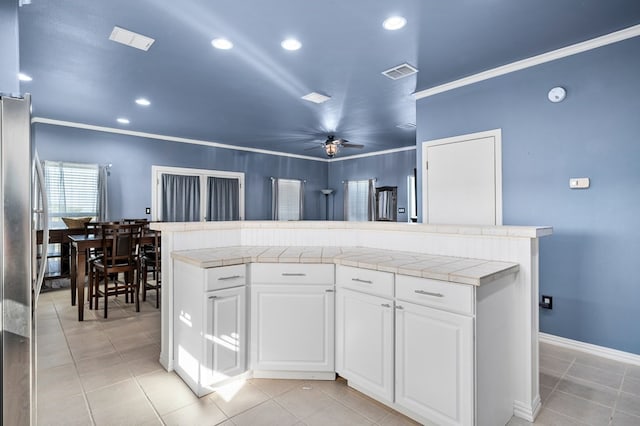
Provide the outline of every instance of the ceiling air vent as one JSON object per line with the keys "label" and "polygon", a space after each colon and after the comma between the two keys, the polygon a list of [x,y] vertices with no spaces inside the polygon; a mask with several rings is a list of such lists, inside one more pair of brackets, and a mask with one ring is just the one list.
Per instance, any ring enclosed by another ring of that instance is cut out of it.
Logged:
{"label": "ceiling air vent", "polygon": [[389,78],[393,80],[397,80],[414,74],[418,72],[416,68],[406,63],[402,64],[382,72],[382,74]]}
{"label": "ceiling air vent", "polygon": [[131,31],[115,26],[114,26],[113,30],[109,37],[110,40],[132,47],[145,51],[147,51],[155,41],[154,39]]}

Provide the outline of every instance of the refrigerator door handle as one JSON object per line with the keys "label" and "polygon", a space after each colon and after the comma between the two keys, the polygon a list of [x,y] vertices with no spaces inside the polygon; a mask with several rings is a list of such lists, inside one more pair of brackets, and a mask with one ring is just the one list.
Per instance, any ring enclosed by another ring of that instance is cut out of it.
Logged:
{"label": "refrigerator door handle", "polygon": [[44,279],[44,275],[47,267],[47,258],[49,238],[48,211],[48,201],[46,191],[43,169],[36,150],[34,157],[37,181],[42,202],[42,209],[36,212],[43,214],[43,223],[42,227],[43,235],[43,252],[42,259],[35,283],[34,290],[34,300],[33,305],[35,310]]}

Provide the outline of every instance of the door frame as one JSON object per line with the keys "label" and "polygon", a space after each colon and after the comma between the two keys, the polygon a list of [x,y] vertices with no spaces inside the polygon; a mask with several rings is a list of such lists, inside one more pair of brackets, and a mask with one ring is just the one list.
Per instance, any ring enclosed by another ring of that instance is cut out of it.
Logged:
{"label": "door frame", "polygon": [[422,199],[422,219],[424,223],[428,223],[428,215],[427,196],[426,192],[427,188],[427,148],[434,146],[467,141],[477,139],[492,137],[494,140],[494,150],[495,202],[495,225],[503,225],[502,198],[502,130],[499,128],[491,130],[432,140],[422,142],[421,156],[420,165],[425,167],[422,171],[422,176],[421,183],[422,187],[421,191]]}

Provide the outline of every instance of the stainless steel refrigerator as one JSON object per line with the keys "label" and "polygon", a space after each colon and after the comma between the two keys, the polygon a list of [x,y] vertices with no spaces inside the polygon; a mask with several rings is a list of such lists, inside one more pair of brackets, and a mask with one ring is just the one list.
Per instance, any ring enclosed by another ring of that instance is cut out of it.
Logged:
{"label": "stainless steel refrigerator", "polygon": [[[36,263],[35,250],[35,215],[43,213],[42,206],[46,217],[46,200],[38,199],[41,192],[36,182],[42,183],[42,173],[31,137],[30,108],[30,95],[21,98],[0,96],[0,198],[2,202],[0,213],[0,235],[2,243],[0,247],[0,268],[2,279],[0,286],[1,373],[2,383],[2,425],[27,425],[36,423],[36,376],[35,311],[46,264],[46,257]],[[48,241],[48,234],[45,228],[43,241]],[[46,229],[47,223],[46,219],[41,221]]]}

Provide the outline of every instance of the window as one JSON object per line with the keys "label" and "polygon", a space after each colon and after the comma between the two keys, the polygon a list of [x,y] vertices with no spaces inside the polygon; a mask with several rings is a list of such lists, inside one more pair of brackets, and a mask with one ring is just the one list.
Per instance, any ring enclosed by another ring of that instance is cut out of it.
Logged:
{"label": "window", "polygon": [[49,211],[49,228],[65,228],[62,217],[87,217],[98,218],[98,186],[99,166],[95,164],[67,163],[66,162],[44,161],[44,172]]}
{"label": "window", "polygon": [[199,221],[203,218],[208,221],[235,220],[244,220],[244,173],[210,170],[156,166],[152,166],[152,219],[166,221]]}
{"label": "window", "polygon": [[272,200],[273,220],[303,220],[303,200],[304,182],[300,180],[290,179],[281,179],[273,178],[272,191],[273,189]]}
{"label": "window", "polygon": [[374,219],[372,212],[373,207],[375,206],[374,182],[373,178],[368,180],[348,181],[345,182],[345,198],[344,202],[345,212],[345,220],[352,221],[366,221]]}

